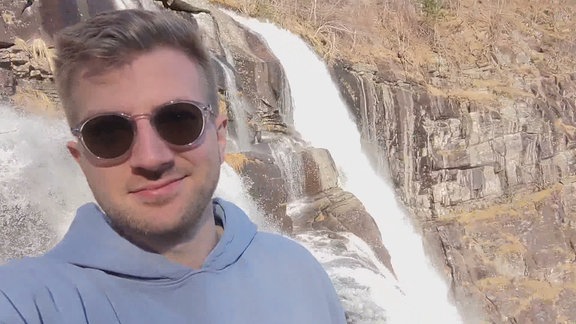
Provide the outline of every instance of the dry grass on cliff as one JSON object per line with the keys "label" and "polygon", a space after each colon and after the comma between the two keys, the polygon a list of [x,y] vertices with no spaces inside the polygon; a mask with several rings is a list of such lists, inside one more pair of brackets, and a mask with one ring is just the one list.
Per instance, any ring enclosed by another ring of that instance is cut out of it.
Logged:
{"label": "dry grass on cliff", "polygon": [[526,81],[541,76],[542,72],[552,74],[576,71],[576,33],[571,32],[576,29],[576,2],[567,0],[388,0],[211,0],[217,3],[253,16],[267,18],[306,38],[326,60],[339,59],[378,65],[384,62],[393,62],[402,69],[407,79],[432,85],[439,94],[445,94],[448,89],[456,89],[451,93],[467,97],[466,89],[485,90],[490,95],[479,100],[491,99],[495,96],[517,97],[531,95],[528,90],[517,87],[518,80]]}
{"label": "dry grass on cliff", "polygon": [[54,101],[50,99],[46,93],[40,90],[24,85],[16,88],[16,92],[12,98],[13,104],[17,107],[23,107],[27,111],[33,112],[33,113],[51,117],[63,117],[62,112]]}
{"label": "dry grass on cliff", "polygon": [[26,41],[20,38],[16,37],[14,41],[15,45],[14,46],[15,48],[20,50],[26,52],[32,65],[44,67],[42,68],[50,73],[54,73],[54,66],[55,50],[47,45],[43,39],[37,38]]}
{"label": "dry grass on cliff", "polygon": [[244,154],[240,153],[230,153],[226,154],[224,159],[226,163],[230,165],[236,172],[241,172],[244,168],[249,162],[249,160]]}
{"label": "dry grass on cliff", "polygon": [[[553,196],[558,194],[564,187],[562,183],[556,183],[548,188],[530,193],[524,193],[513,196],[507,196],[503,197],[499,200],[494,201],[489,206],[485,207],[471,205],[469,206],[460,206],[465,211],[460,211],[456,209],[451,213],[442,217],[440,221],[448,223],[455,221],[463,225],[468,225],[479,222],[490,222],[499,220],[502,217],[520,217],[525,211],[534,209],[535,205],[539,204]],[[571,182],[576,181],[576,177],[569,177],[564,181]]]}

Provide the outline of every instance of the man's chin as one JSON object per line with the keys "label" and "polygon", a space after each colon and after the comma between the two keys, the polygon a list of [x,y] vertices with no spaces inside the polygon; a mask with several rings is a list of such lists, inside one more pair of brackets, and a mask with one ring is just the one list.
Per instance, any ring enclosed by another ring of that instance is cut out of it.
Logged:
{"label": "man's chin", "polygon": [[148,241],[171,240],[182,237],[183,234],[189,231],[186,224],[181,219],[175,220],[166,220],[159,221],[158,219],[149,221],[141,220],[117,219],[112,221],[112,226],[120,235],[133,242],[137,241],[141,242]]}
{"label": "man's chin", "polygon": [[185,232],[187,226],[180,219],[179,221],[167,222],[158,222],[143,224],[139,224],[129,229],[131,231],[145,237],[177,236],[181,232]]}
{"label": "man's chin", "polygon": [[[135,202],[123,209],[110,209],[109,214],[114,227],[118,233],[130,241],[139,245],[148,245],[148,243],[164,245],[176,244],[192,237],[196,234],[197,228],[202,221],[205,210],[210,203],[210,198],[206,199],[198,199],[201,201],[208,201],[204,204],[200,204],[191,197],[178,197],[178,199],[172,199],[166,203],[159,201],[155,201],[155,204],[149,204],[145,205],[140,202]],[[192,200],[194,203],[186,205],[184,202]]]}

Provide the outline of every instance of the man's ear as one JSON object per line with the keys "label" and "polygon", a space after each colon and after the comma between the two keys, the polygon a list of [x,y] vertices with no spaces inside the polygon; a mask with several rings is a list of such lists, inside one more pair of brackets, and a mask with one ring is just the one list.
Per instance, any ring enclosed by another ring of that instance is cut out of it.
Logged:
{"label": "man's ear", "polygon": [[227,116],[223,115],[225,114],[221,114],[216,118],[215,122],[217,135],[217,141],[219,148],[220,163],[224,162],[225,151],[227,139],[227,123],[228,121]]}
{"label": "man's ear", "polygon": [[79,160],[81,156],[78,146],[79,145],[77,141],[68,141],[66,145],[69,152],[74,159],[79,163]]}

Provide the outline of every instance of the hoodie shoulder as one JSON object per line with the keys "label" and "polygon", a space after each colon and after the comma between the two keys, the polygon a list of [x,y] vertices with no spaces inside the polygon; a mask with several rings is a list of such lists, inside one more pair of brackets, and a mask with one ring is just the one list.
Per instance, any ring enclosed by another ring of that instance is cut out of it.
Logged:
{"label": "hoodie shoulder", "polygon": [[[83,270],[73,265],[49,258],[45,256],[40,256],[13,261],[0,267],[0,323],[67,323],[71,320],[80,323],[84,322],[84,300],[86,296],[85,292],[94,288],[85,275]],[[61,311],[66,308],[66,312]]]}
{"label": "hoodie shoulder", "polygon": [[0,323],[26,323],[26,319],[22,313],[25,312],[24,307],[18,301],[21,295],[32,296],[30,293],[33,289],[30,288],[29,284],[33,278],[29,267],[26,261],[22,260],[10,262],[7,264],[0,267]]}
{"label": "hoodie shoulder", "polygon": [[[262,268],[277,281],[286,286],[278,291],[293,291],[290,295],[292,300],[305,300],[309,303],[314,304],[317,311],[324,310],[324,314],[329,314],[331,323],[345,323],[345,315],[338,295],[329,276],[318,260],[313,256],[311,252],[299,243],[289,238],[277,234],[258,232],[253,241],[250,248],[246,252],[246,259],[253,260]],[[268,284],[273,287],[273,282]]]}
{"label": "hoodie shoulder", "polygon": [[313,259],[315,262],[315,259],[309,251],[303,246],[301,244],[290,238],[279,234],[264,232],[257,232],[253,244],[256,247],[264,248],[267,250],[278,251],[276,252],[281,253],[285,257],[292,257],[296,258]]}
{"label": "hoodie shoulder", "polygon": [[[297,272],[302,276],[315,276],[318,278],[327,278],[327,283],[330,282],[327,274],[322,266],[319,262],[311,253],[311,252],[299,243],[287,237],[278,234],[258,232],[253,241],[249,250],[247,253],[251,256],[257,257],[260,262],[269,261],[277,271],[288,270],[292,272]],[[329,284],[330,288],[333,285]]]}
{"label": "hoodie shoulder", "polygon": [[17,291],[22,294],[26,291],[33,291],[41,285],[43,278],[53,278],[52,274],[56,272],[56,268],[59,268],[52,261],[47,259],[44,257],[27,257],[22,259],[11,261],[4,265],[0,266],[0,291],[6,292]]}
{"label": "hoodie shoulder", "polygon": [[52,286],[65,286],[73,282],[77,272],[72,265],[42,256],[40,257],[30,257],[10,262],[0,267],[0,291],[6,296],[16,296],[20,298],[24,298],[28,296],[35,296],[39,292]]}
{"label": "hoodie shoulder", "polygon": [[39,304],[44,304],[42,299],[50,299],[50,295],[47,286],[48,277],[53,279],[57,271],[50,266],[50,262],[44,262],[43,258],[39,257],[37,258],[26,258],[16,261],[12,261],[7,264],[0,267],[0,322],[5,323],[36,323],[40,317]]}

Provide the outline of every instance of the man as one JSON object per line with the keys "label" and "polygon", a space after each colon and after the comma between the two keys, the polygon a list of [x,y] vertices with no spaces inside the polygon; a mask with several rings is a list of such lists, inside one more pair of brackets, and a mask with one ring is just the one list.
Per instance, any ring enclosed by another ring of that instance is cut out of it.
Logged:
{"label": "man", "polygon": [[345,317],[332,284],[320,265],[305,249],[292,241],[276,235],[257,232],[256,227],[237,206],[219,199],[211,199],[218,181],[226,140],[227,117],[218,114],[216,86],[208,55],[201,45],[195,25],[170,13],[156,13],[134,10],[105,13],[62,31],[56,41],[56,81],[68,121],[77,140],[68,143],[67,148],[82,170],[98,203],[81,206],[68,232],[58,245],[41,257],[29,258],[10,263],[0,269],[0,323],[344,323]]}

